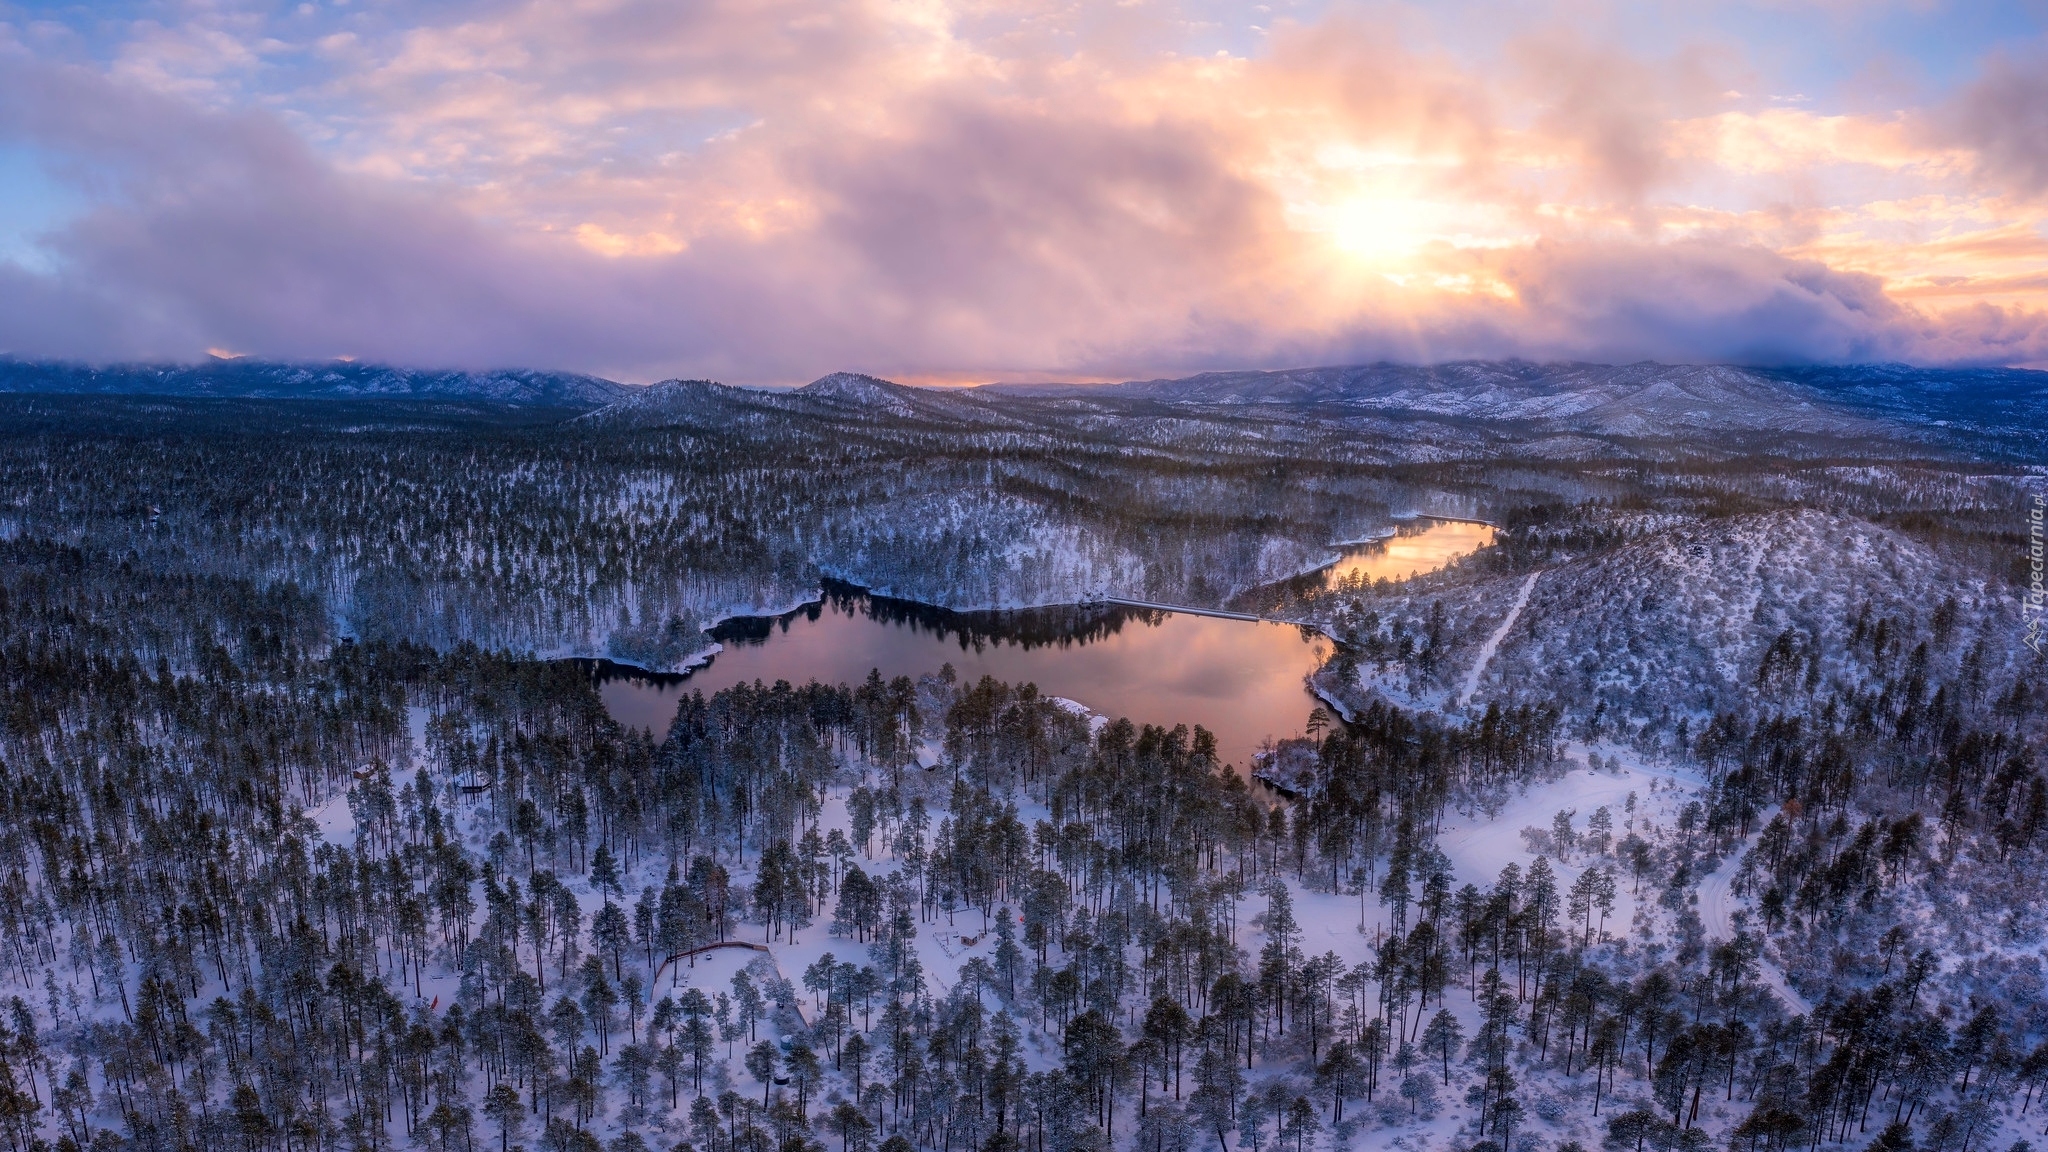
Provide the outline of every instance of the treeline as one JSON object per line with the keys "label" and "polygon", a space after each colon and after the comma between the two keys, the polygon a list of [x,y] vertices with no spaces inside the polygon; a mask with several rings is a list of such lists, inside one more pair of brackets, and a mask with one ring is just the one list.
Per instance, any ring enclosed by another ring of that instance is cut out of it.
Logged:
{"label": "treeline", "polygon": [[1026,397],[948,406],[943,413],[856,409],[737,389],[703,389],[678,406],[612,420],[535,424],[535,412],[473,404],[202,401],[0,396],[0,536],[57,540],[166,571],[295,582],[363,640],[607,655],[653,667],[674,667],[706,643],[699,628],[727,614],[774,610],[811,595],[822,576],[953,608],[1069,603],[1105,592],[1174,603],[1241,603],[1296,616],[1308,610],[1287,578],[1329,558],[1328,543],[1383,526],[1391,514],[1436,510],[1490,516],[1511,530],[1476,566],[1518,571],[1611,547],[1616,535],[1571,512],[1589,503],[1695,513],[1810,505],[1879,517],[1976,557],[2014,541],[1994,520],[2018,487],[2010,473],[1920,461],[1902,446],[1878,446],[1902,464],[1757,456],[1650,464],[1619,441],[1582,460],[1516,460],[1513,445],[1450,426],[1413,425],[1411,444],[1380,451],[1312,413],[1280,406],[1226,411],[1125,401],[1102,407]]}
{"label": "treeline", "polygon": [[360,640],[414,641],[445,650],[466,639],[486,648],[595,651],[655,666],[672,666],[706,643],[698,628],[722,615],[780,607],[809,595],[825,575],[913,598],[960,608],[1071,602],[1107,588],[1146,598],[1209,602],[1310,565],[1324,540],[1402,499],[1412,481],[1337,450],[1311,457],[1249,445],[1223,452],[1192,431],[1157,440],[1136,453],[1118,429],[1060,418],[1027,425],[999,414],[943,427],[890,414],[793,407],[789,398],[726,389],[700,410],[646,423],[548,425],[460,418],[412,404],[379,420],[356,404],[322,408],[274,400],[168,404],[108,398],[111,417],[34,418],[49,398],[0,396],[0,428],[0,535],[57,539],[161,570],[233,574],[265,583],[287,578],[323,600]]}

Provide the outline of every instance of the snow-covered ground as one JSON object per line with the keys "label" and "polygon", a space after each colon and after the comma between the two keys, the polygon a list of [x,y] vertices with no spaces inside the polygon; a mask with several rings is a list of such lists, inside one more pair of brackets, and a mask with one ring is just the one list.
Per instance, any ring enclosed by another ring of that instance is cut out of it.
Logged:
{"label": "snow-covered ground", "polygon": [[[1630,795],[1637,797],[1638,825],[1675,815],[1679,784],[1687,782],[1685,772],[1665,766],[1651,767],[1624,750],[1597,744],[1590,748],[1575,746],[1582,753],[1615,758],[1620,767],[1596,770],[1586,766],[1584,756],[1567,755],[1566,762],[1575,765],[1558,778],[1531,787],[1512,798],[1492,816],[1482,813],[1448,819],[1438,838],[1438,846],[1457,865],[1459,880],[1486,885],[1510,862],[1526,871],[1537,855],[1519,834],[1527,826],[1549,831],[1557,811],[1574,811],[1579,829],[1597,808],[1607,807],[1614,822],[1614,835],[1617,840],[1628,831],[1626,808]],[[1595,861],[1575,852],[1569,864],[1551,856],[1562,886]],[[1615,919],[1626,923],[1618,903]]]}
{"label": "snow-covered ground", "polygon": [[[1737,912],[1748,912],[1744,900],[1733,892],[1733,884],[1747,854],[1756,846],[1763,829],[1778,812],[1778,806],[1774,806],[1757,819],[1756,828],[1744,843],[1724,857],[1719,866],[1700,880],[1697,887],[1698,911],[1709,939],[1731,940],[1739,931],[1736,921]],[[1812,1004],[1791,986],[1782,969],[1766,957],[1758,960],[1758,976],[1791,1012],[1797,1015],[1806,1015],[1812,1012]]]}
{"label": "snow-covered ground", "polygon": [[[1455,883],[1488,887],[1510,863],[1527,873],[1539,854],[1547,855],[1561,893],[1588,867],[1613,868],[1617,881],[1614,909],[1597,928],[1607,937],[1627,936],[1640,915],[1658,917],[1651,891],[1633,896],[1625,867],[1610,855],[1546,851],[1542,836],[1524,837],[1524,829],[1548,834],[1561,811],[1581,833],[1596,810],[1608,810],[1616,843],[1631,830],[1650,839],[1670,828],[1702,782],[1695,772],[1647,759],[1630,748],[1602,743],[1567,746],[1563,772],[1486,806],[1448,813],[1436,841],[1454,869]],[[828,953],[841,962],[868,963],[867,945],[829,933],[830,908],[791,938],[769,939],[760,924],[741,923],[735,936],[766,948],[713,950],[661,973],[648,993],[650,1001],[695,986],[712,998],[732,992],[734,976],[745,967],[789,981],[808,1017],[812,994],[802,987],[803,974]],[[1349,969],[1369,962],[1392,928],[1390,913],[1375,896],[1316,890],[1286,881],[1306,956],[1336,955]],[[1470,1070],[1454,1065],[1452,1083],[1439,1089],[1433,1115],[1412,1115],[1388,1082],[1379,1104],[1351,1109],[1356,1127],[1353,1146],[1423,1150],[1449,1147],[1462,1138],[1473,1113],[1462,1097]],[[975,957],[993,963],[994,924],[969,908],[919,923],[914,945],[932,994],[942,997],[959,982],[961,968]],[[1540,1131],[1555,1144],[1572,1138],[1592,1147],[1605,1133],[1583,1107],[1561,1105],[1586,1091],[1586,1084],[1549,1073],[1531,1074],[1521,1093],[1533,1110],[1525,1131]],[[1733,937],[1742,902],[1731,889],[1743,852],[1738,849],[1698,884],[1698,912],[1710,939]],[[1058,1037],[1038,1030],[1033,1009],[1016,1005],[1026,1066],[1043,1071],[1061,1063]],[[715,1054],[729,1065],[711,1075],[750,1098],[773,1087],[757,1083],[739,1059],[748,1043],[719,1039]],[[349,844],[354,827],[345,795],[307,813],[329,843]],[[416,983],[419,1004],[445,1007],[460,991],[456,974],[437,963]],[[1255,955],[1264,938],[1252,924],[1268,907],[1268,897],[1255,889],[1238,905],[1239,945]],[[821,832],[850,832],[849,780],[829,790],[818,819]],[[856,858],[860,868],[879,879],[900,867],[878,835]],[[1443,1002],[1471,1036],[1481,1023],[1470,989],[1452,987]],[[1761,978],[1794,1013],[1811,1008],[1767,962]],[[1285,1060],[1263,1062],[1249,1074],[1254,1085],[1277,1076],[1305,1090],[1306,1084]],[[465,812],[466,840],[480,853],[490,825],[486,804]],[[623,881],[629,894],[660,880],[665,861],[650,858]],[[567,877],[587,920],[604,902],[583,877]],[[426,755],[429,715],[416,708],[407,720],[418,754]],[[1019,796],[1020,816],[1027,826],[1050,814]],[[736,885],[753,883],[752,851],[731,877]],[[786,1039],[772,1015],[756,1027],[762,1039]],[[1072,700],[1057,701],[1099,727],[1104,719]],[[818,1097],[844,1088],[830,1074]],[[1120,1120],[1120,1136],[1128,1136],[1129,1112]],[[679,1112],[667,1122],[681,1136]],[[1641,1086],[1625,1079],[1623,1096]],[[1001,1006],[992,991],[987,1006]]]}

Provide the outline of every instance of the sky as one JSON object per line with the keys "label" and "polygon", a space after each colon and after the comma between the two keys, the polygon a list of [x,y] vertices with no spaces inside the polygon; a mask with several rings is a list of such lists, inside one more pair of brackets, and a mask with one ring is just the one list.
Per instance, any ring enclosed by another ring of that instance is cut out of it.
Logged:
{"label": "sky", "polygon": [[371,0],[0,3],[0,354],[107,362],[225,356],[582,370],[634,381],[683,376],[772,385],[853,369],[913,382],[1138,378],[1216,369],[1482,357],[1769,364],[1884,361],[2048,366],[2048,0],[1588,0],[1407,3],[921,0]]}

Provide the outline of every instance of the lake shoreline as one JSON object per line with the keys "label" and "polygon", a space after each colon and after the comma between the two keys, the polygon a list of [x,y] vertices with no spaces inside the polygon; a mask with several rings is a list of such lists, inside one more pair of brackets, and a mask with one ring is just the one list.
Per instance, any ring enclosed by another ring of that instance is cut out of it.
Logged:
{"label": "lake shoreline", "polygon": [[[714,643],[691,654],[678,669],[656,669],[614,656],[564,652],[544,659],[598,663],[635,672],[645,677],[685,678],[709,665],[726,648],[719,638],[721,630],[761,623],[771,626],[824,605],[835,593],[835,587],[879,602],[912,607],[916,610],[962,618],[1006,616],[1010,614],[1055,612],[1109,607],[1307,626],[1309,622],[1218,607],[1164,604],[1134,598],[1103,596],[1090,599],[1053,601],[1040,604],[960,608],[893,594],[838,576],[822,576],[817,595],[796,602],[780,611],[764,613],[738,613],[722,616],[700,628]],[[1392,518],[1398,523],[1381,533],[1349,541],[1332,542],[1325,547],[1342,550],[1360,550],[1400,539],[1399,525],[1425,521],[1473,525],[1501,531],[1497,524],[1476,518],[1417,513]],[[1225,604],[1254,593],[1324,574],[1344,563],[1347,557],[1340,555],[1332,560],[1244,590],[1224,599]]]}
{"label": "lake shoreline", "polygon": [[[666,730],[682,697],[697,690],[708,696],[740,684],[860,684],[875,669],[885,678],[926,675],[950,663],[964,683],[986,676],[1012,683],[1036,683],[1043,694],[1071,699],[1101,715],[1126,716],[1140,724],[1200,723],[1216,734],[1221,758],[1247,772],[1264,742],[1300,736],[1316,708],[1330,706],[1313,691],[1314,676],[1345,646],[1322,629],[1275,613],[1265,615],[1108,598],[1027,608],[958,610],[886,594],[828,577],[816,597],[773,617],[752,616],[725,618],[706,631],[720,651],[684,672],[657,671],[607,657],[576,657],[618,722],[658,733]],[[1471,530],[1436,523],[1405,535],[1409,549],[1389,554],[1383,547],[1350,559],[1355,564],[1433,570],[1487,541]]]}

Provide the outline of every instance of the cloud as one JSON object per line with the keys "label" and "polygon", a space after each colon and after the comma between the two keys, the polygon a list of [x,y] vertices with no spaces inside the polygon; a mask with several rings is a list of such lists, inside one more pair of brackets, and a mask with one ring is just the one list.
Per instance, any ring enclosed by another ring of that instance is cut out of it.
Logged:
{"label": "cloud", "polygon": [[1977,170],[1984,178],[2018,196],[2037,197],[2048,191],[2048,70],[2048,49],[2038,47],[2023,56],[2000,54],[1992,58],[1981,77],[1933,121],[1937,132],[1974,152]]}
{"label": "cloud", "polygon": [[[0,136],[50,154],[91,206],[50,237],[45,273],[0,264],[0,350],[91,358],[195,356],[212,346],[277,357],[359,356],[426,364],[561,366],[643,378],[682,373],[748,381],[801,380],[834,368],[961,378],[1478,355],[1770,362],[1858,359],[2013,362],[2044,359],[2039,219],[2013,195],[2038,189],[2038,106],[2023,72],[1995,64],[1933,134],[1934,112],[1901,115],[1727,105],[1737,65],[1703,50],[1659,60],[1554,33],[1514,41],[1490,66],[1407,43],[1401,28],[1350,16],[1275,28],[1257,56],[1195,56],[1162,49],[1158,22],[1142,13],[1082,26],[1065,9],[780,3],[765,4],[480,4],[450,22],[308,27],[295,45],[274,26],[150,30],[114,69],[0,48]],[[235,96],[274,58],[300,53],[332,71],[258,99]],[[184,69],[132,67],[147,47]]]}

